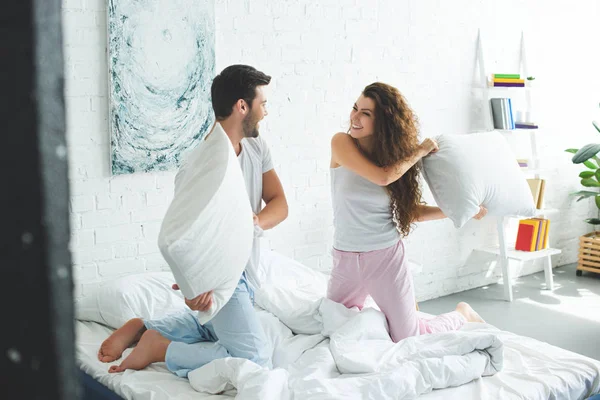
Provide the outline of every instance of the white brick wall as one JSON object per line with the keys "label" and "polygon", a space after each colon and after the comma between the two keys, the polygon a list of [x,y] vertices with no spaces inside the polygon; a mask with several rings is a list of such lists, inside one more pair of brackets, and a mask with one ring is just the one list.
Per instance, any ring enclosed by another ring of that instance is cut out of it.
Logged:
{"label": "white brick wall", "polygon": [[[555,264],[571,263],[577,258],[577,236],[589,229],[581,220],[595,210],[589,202],[576,203],[566,194],[579,188],[576,169],[562,150],[598,139],[589,121],[598,116],[600,78],[597,73],[600,57],[593,49],[597,47],[599,7],[595,0],[573,2],[508,0],[499,8],[494,2],[397,0],[359,1],[355,0],[216,0],[216,47],[218,71],[232,63],[248,63],[274,76],[269,101],[270,114],[262,126],[262,133],[269,142],[290,203],[289,219],[268,236],[270,247],[323,271],[329,269],[332,232],[328,177],[329,139],[334,132],[345,129],[350,107],[364,86],[378,79],[399,87],[419,116],[424,137],[442,133],[462,133],[482,127],[476,116],[480,104],[470,86],[477,75],[475,56],[477,29],[482,28],[487,66],[495,71],[512,71],[517,65],[521,26],[526,31],[530,71],[539,78],[535,98],[539,121],[545,128],[540,143],[544,163],[549,169],[546,205],[562,211],[552,219],[552,245],[563,249],[563,254],[553,259]],[[166,268],[156,247],[156,236],[173,189],[174,172],[110,177],[107,98],[106,3],[102,0],[71,0],[63,2],[66,69],[66,90],[71,192],[72,248],[78,295],[84,295],[93,282],[122,274]],[[500,271],[493,258],[472,249],[496,243],[495,220],[472,222],[457,232],[448,220],[421,224],[407,240],[411,260],[423,264],[423,271],[415,278],[418,297],[422,300],[497,281]],[[541,270],[541,263],[511,266],[520,274]]]}

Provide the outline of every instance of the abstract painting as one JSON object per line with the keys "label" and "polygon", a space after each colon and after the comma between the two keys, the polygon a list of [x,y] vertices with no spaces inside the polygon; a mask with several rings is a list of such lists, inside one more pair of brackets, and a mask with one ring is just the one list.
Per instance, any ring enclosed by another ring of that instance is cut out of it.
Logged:
{"label": "abstract painting", "polygon": [[199,142],[210,129],[214,120],[210,99],[210,86],[215,73],[215,39],[214,0],[109,0],[108,6],[109,66],[109,100],[111,139],[111,162],[113,174],[123,174],[176,169],[182,157]]}

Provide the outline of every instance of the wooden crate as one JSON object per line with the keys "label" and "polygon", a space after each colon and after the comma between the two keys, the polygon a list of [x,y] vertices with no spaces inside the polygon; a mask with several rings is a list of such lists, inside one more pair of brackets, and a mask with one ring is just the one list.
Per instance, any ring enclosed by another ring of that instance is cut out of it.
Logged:
{"label": "wooden crate", "polygon": [[583,271],[589,271],[591,272],[600,273],[600,231],[595,231],[580,237],[580,245],[578,263],[576,274],[581,277]]}

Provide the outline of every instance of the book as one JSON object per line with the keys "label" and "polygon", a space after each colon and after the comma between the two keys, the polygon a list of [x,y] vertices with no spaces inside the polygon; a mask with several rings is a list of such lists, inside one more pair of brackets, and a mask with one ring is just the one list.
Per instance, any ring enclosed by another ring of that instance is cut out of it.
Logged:
{"label": "book", "polygon": [[516,242],[515,247],[516,250],[525,251],[530,251],[531,243],[533,236],[533,232],[534,228],[532,225],[524,224],[519,223]]}
{"label": "book", "polygon": [[543,218],[539,218],[542,224],[542,229],[543,229],[541,241],[538,250],[543,250],[548,248],[548,242],[549,232],[550,220]]}
{"label": "book", "polygon": [[498,82],[494,82],[493,85],[495,87],[525,87],[525,84],[523,83],[510,83]]}
{"label": "book", "polygon": [[545,180],[542,179],[541,181],[541,185],[540,192],[536,206],[537,209],[543,209],[543,205],[545,189],[545,184],[546,184]]}
{"label": "book", "polygon": [[512,119],[511,110],[508,98],[491,98],[490,101],[492,113],[493,123],[494,129],[502,129],[507,130],[512,129]]}
{"label": "book", "polygon": [[535,206],[539,209],[537,206],[539,204],[539,200],[542,188],[543,180],[539,179],[535,178],[537,179],[527,179],[528,184],[531,191]]}
{"label": "book", "polygon": [[527,159],[517,159],[517,162],[521,168],[528,168],[528,164],[529,164]]}
{"label": "book", "polygon": [[493,78],[493,82],[496,83],[525,83],[524,79],[509,79],[497,78]]}
{"label": "book", "polygon": [[539,226],[537,241],[536,239],[535,246],[535,251],[541,250],[542,249],[542,245],[544,242],[544,228],[546,225],[543,220],[538,218],[534,218],[535,221],[538,221],[538,228]]}
{"label": "book", "polygon": [[544,239],[543,245],[543,249],[547,249],[548,247],[548,241],[550,225],[550,220],[545,220],[546,222],[546,227]]}
{"label": "book", "polygon": [[510,129],[515,129],[515,124],[513,114],[512,103],[512,101],[509,97],[508,99],[508,104],[510,120]]}
{"label": "book", "polygon": [[530,219],[520,220],[520,224],[533,226],[533,230],[532,235],[530,239],[528,250],[524,250],[527,251],[536,251],[536,249],[539,238],[540,225],[541,225],[539,220]]}
{"label": "book", "polygon": [[493,78],[504,79],[520,79],[520,74],[493,74]]}
{"label": "book", "polygon": [[548,248],[548,244],[549,228],[550,220],[542,218],[534,218],[541,222],[541,229],[542,227],[539,244],[536,250],[543,250]]}
{"label": "book", "polygon": [[515,124],[515,128],[520,129],[538,129],[538,126],[536,125],[520,123],[521,122],[516,122]]}

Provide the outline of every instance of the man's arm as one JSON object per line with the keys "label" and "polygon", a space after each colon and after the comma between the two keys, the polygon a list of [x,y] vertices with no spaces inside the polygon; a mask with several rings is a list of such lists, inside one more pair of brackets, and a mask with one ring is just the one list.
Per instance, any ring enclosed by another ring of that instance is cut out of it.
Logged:
{"label": "man's arm", "polygon": [[274,169],[271,169],[263,174],[263,179],[262,198],[266,205],[258,215],[258,226],[264,230],[271,229],[287,218],[288,214],[288,206],[284,191],[280,181]]}

